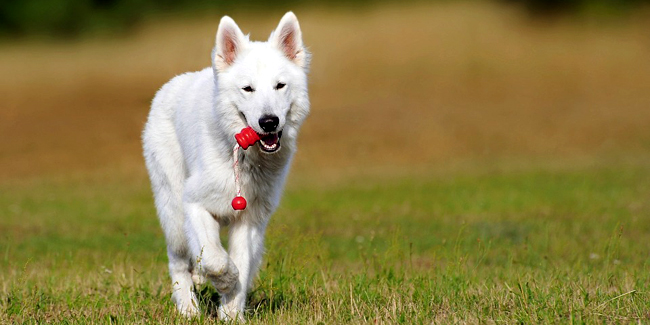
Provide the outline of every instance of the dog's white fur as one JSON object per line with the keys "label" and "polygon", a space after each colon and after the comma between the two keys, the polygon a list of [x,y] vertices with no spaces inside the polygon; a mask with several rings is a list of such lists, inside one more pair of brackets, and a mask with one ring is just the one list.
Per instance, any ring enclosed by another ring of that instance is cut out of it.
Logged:
{"label": "dog's white fur", "polygon": [[[143,135],[144,154],[152,185],[159,219],[166,238],[169,268],[173,286],[172,298],[180,312],[188,316],[199,314],[197,298],[193,290],[193,283],[204,277],[211,281],[222,297],[219,315],[221,319],[242,320],[248,290],[261,262],[265,230],[270,217],[278,205],[291,160],[296,148],[296,139],[299,128],[309,112],[307,77],[310,56],[303,44],[298,20],[292,12],[287,12],[266,43],[249,41],[230,17],[225,16],[221,19],[212,56],[212,67],[196,72],[179,75],[163,86],[155,96]],[[265,133],[258,120],[265,115],[276,115],[279,120],[278,130],[282,130],[281,148],[273,153],[262,152],[258,144],[239,153],[242,195],[248,200],[248,207],[242,211],[234,211],[230,204],[236,192],[233,165],[234,135],[248,125],[261,135]],[[229,225],[228,253],[221,245],[219,235],[220,228]],[[287,85],[277,90],[279,82]],[[254,91],[243,90],[249,85]]]}

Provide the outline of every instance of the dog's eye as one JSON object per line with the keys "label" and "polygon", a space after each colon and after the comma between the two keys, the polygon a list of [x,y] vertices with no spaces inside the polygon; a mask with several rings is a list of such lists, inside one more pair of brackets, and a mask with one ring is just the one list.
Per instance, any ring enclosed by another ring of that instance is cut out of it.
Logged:
{"label": "dog's eye", "polygon": [[243,87],[242,89],[247,92],[254,92],[255,90],[250,86],[245,86],[247,87]]}
{"label": "dog's eye", "polygon": [[275,88],[276,90],[283,89],[281,88],[285,87],[286,84],[284,83],[279,82],[279,84],[278,82]]}

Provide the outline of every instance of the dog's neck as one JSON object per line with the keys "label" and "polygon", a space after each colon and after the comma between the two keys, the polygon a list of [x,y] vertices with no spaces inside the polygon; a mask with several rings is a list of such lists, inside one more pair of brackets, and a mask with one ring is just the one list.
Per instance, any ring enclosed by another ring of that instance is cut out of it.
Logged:
{"label": "dog's neck", "polygon": [[261,152],[257,144],[246,150],[240,150],[240,163],[242,167],[242,172],[252,172],[262,177],[275,175],[279,176],[286,168],[290,161],[293,155],[293,150],[292,146],[283,144],[281,148],[277,152],[269,154]]}

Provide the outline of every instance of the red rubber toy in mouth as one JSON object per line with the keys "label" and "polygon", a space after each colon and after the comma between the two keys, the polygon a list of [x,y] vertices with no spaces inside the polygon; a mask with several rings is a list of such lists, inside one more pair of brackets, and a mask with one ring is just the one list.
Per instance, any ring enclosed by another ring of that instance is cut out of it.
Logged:
{"label": "red rubber toy in mouth", "polygon": [[245,150],[250,146],[254,145],[256,142],[260,140],[260,138],[258,134],[251,127],[247,127],[243,129],[239,133],[235,135],[235,138],[238,144]]}

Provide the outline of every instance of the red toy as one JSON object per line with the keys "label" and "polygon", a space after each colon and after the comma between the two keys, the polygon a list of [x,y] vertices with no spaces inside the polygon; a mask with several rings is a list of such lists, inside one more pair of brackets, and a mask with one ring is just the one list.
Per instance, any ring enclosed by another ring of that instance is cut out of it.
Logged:
{"label": "red toy", "polygon": [[256,142],[260,140],[260,138],[258,134],[251,127],[247,127],[243,129],[239,133],[235,135],[235,138],[239,145],[240,146],[245,150],[250,146],[254,145]]}
{"label": "red toy", "polygon": [[237,193],[236,197],[233,199],[231,204],[234,210],[244,210],[247,205],[245,198],[241,196],[241,190],[239,182],[238,154],[239,147],[245,150],[249,147],[255,144],[260,138],[258,134],[250,127],[246,127],[237,134],[235,136],[237,143],[234,147],[233,152],[234,164],[233,166],[235,174],[235,181]]}
{"label": "red toy", "polygon": [[236,196],[232,201],[232,206],[234,210],[243,210],[246,208],[247,204],[246,199],[240,196]]}

